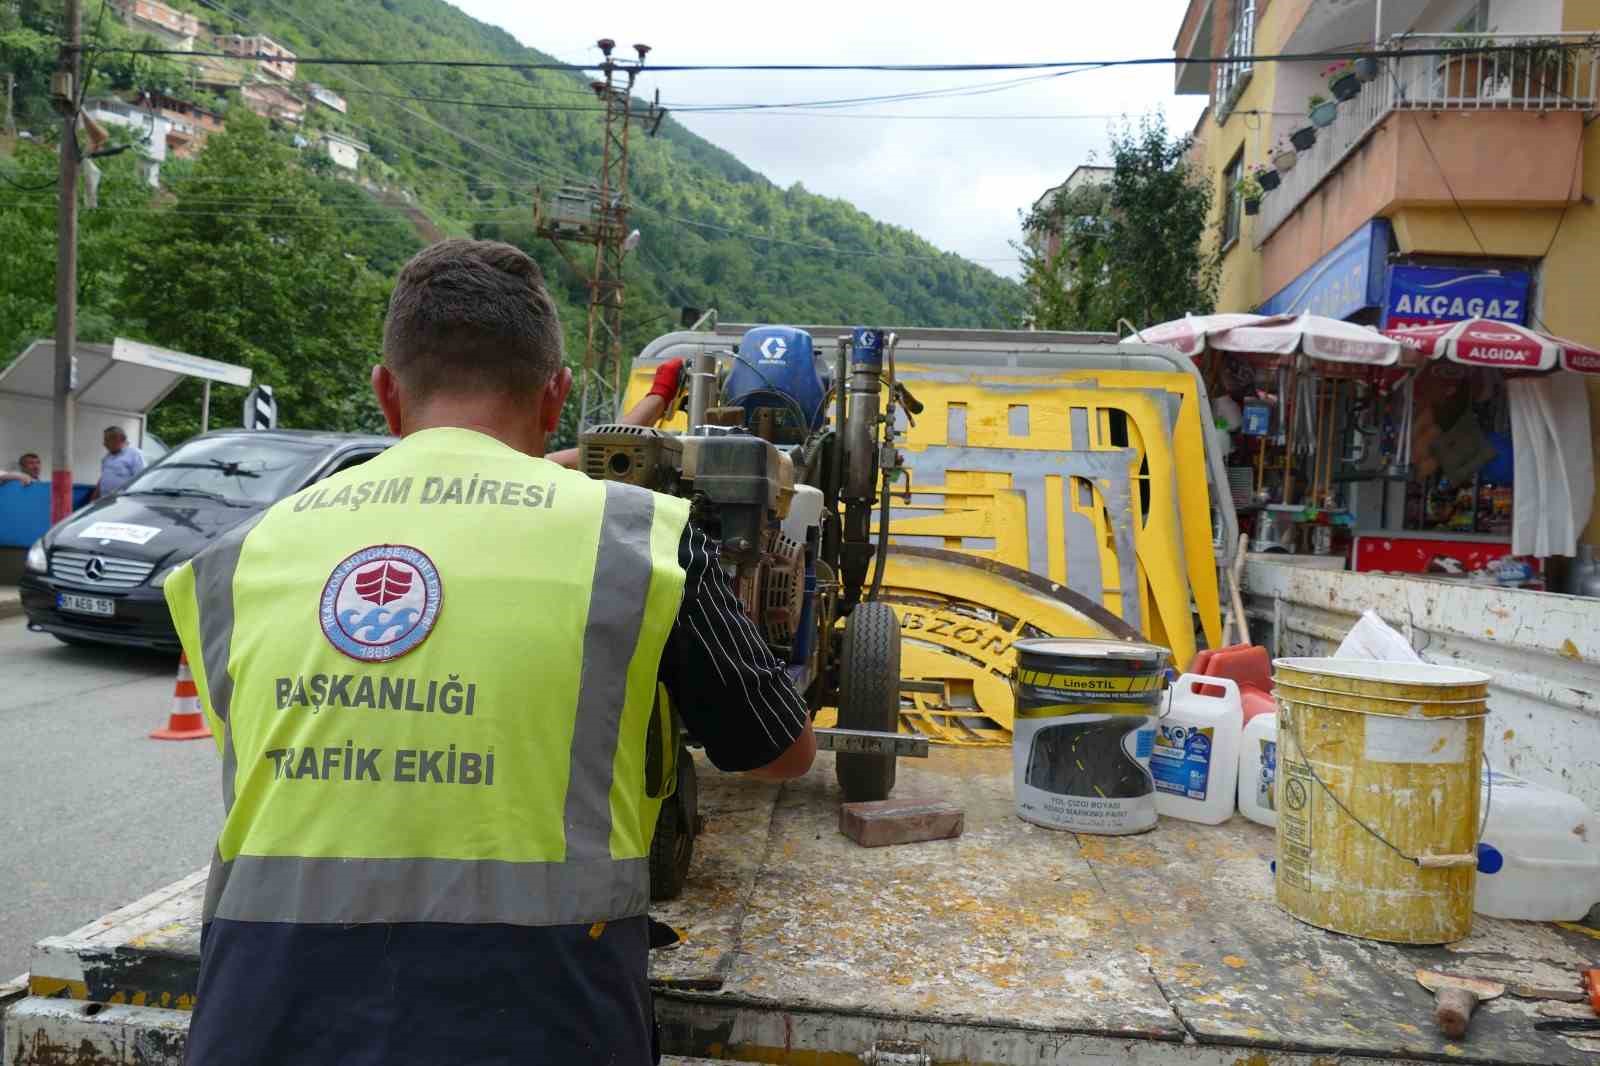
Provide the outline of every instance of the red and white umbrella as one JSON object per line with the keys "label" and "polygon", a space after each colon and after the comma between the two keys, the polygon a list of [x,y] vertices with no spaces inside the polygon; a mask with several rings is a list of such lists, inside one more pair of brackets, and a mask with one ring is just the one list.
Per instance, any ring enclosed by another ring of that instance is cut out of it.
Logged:
{"label": "red and white umbrella", "polygon": [[1196,356],[1206,349],[1210,338],[1235,326],[1260,322],[1264,316],[1246,313],[1218,313],[1199,316],[1191,315],[1140,330],[1123,339],[1121,344],[1158,344],[1170,347],[1183,355]]}
{"label": "red and white umbrella", "polygon": [[1516,324],[1481,318],[1460,321],[1391,329],[1384,332],[1425,359],[1444,359],[1464,365],[1497,368],[1510,371],[1543,372],[1559,367],[1574,372],[1600,374],[1600,350]]}
{"label": "red and white umbrella", "polygon": [[1221,314],[1189,317],[1144,329],[1122,340],[1122,344],[1150,343],[1165,344],[1186,355],[1195,356],[1206,348],[1245,354],[1288,356],[1302,353],[1323,361],[1372,366],[1392,366],[1399,361],[1403,345],[1372,328],[1308,313],[1288,315]]}
{"label": "red and white umbrella", "polygon": [[1235,352],[1286,355],[1300,353],[1323,361],[1373,366],[1391,366],[1399,361],[1403,346],[1370,327],[1308,313],[1295,315],[1267,316],[1254,323],[1236,326],[1212,338],[1211,345],[1215,349]]}

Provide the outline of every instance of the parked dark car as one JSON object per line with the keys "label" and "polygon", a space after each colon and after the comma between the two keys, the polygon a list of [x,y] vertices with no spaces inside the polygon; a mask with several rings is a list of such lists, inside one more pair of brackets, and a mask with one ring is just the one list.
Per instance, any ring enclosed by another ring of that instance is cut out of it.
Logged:
{"label": "parked dark car", "polygon": [[58,523],[30,548],[19,587],[30,630],[48,632],[67,643],[107,643],[176,651],[180,646],[161,589],[168,574],[222,534],[281,499],[332,474],[373,458],[393,443],[393,438],[306,431],[241,429],[207,433],[176,447],[117,493],[98,500]]}

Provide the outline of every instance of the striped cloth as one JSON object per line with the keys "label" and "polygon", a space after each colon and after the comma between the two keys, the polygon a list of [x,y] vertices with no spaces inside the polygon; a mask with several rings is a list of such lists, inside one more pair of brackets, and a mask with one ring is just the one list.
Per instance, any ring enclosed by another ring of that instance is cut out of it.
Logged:
{"label": "striped cloth", "polygon": [[712,763],[724,771],[737,772],[761,767],[779,757],[802,733],[809,716],[803,700],[741,606],[721,566],[717,546],[704,531],[690,523],[679,543],[679,562],[687,576],[683,602],[663,654],[659,675],[695,741],[703,744]]}

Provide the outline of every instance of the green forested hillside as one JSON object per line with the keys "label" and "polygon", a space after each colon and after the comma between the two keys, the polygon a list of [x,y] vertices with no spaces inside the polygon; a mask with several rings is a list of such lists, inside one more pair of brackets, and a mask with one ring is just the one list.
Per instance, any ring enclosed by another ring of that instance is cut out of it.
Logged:
{"label": "green forested hillside", "polygon": [[[361,258],[380,284],[427,235],[466,234],[511,240],[537,255],[559,292],[571,342],[580,351],[584,285],[530,226],[535,189],[591,180],[598,168],[601,139],[598,103],[583,78],[563,72],[406,66],[301,66],[293,89],[315,80],[347,97],[348,115],[312,105],[302,126],[256,133],[284,146],[329,126],[370,144],[357,184],[332,180],[328,160],[311,150],[263,155],[260,165],[289,169],[310,198],[296,208],[329,222],[339,251]],[[630,260],[625,318],[629,351],[674,325],[680,306],[716,307],[725,320],[870,322],[949,326],[1004,326],[1016,320],[1021,304],[1018,286],[952,254],[944,254],[907,230],[880,223],[842,201],[776,185],[668,118],[654,139],[634,133],[631,188],[643,246]],[[199,343],[182,325],[184,278],[169,279],[170,306],[135,290],[117,249],[129,242],[169,242],[159,215],[210,214],[217,241],[239,226],[271,231],[285,191],[262,192],[267,175],[220,168],[200,178],[201,160],[166,164],[157,195],[138,188],[125,156],[107,163],[102,191],[125,216],[85,214],[86,333],[117,331],[175,345]],[[545,56],[438,0],[167,0],[221,32],[265,33],[303,55],[549,62]],[[18,191],[53,170],[51,158],[24,145],[12,160],[0,146],[0,172],[14,181],[0,187],[0,255],[27,290],[0,282],[0,363],[14,354],[18,342],[49,328],[48,255],[30,242],[49,238],[54,219],[48,190]],[[0,0],[0,69],[16,73],[18,126],[54,137],[46,96],[61,0]],[[229,102],[197,82],[188,60],[106,52],[96,57],[90,95],[154,89],[221,109]],[[99,0],[85,0],[84,37],[107,47],[163,47],[101,11]],[[227,351],[226,331],[211,331],[200,354],[245,361],[272,347],[270,335],[258,336],[242,351]],[[168,257],[165,269],[183,272],[184,261]],[[88,261],[97,240],[104,261]]]}
{"label": "green forested hillside", "polygon": [[[841,321],[874,320],[948,326],[1001,325],[1014,310],[1015,288],[990,272],[932,247],[908,231],[880,224],[843,202],[776,186],[669,118],[656,139],[633,138],[631,186],[647,253],[637,264],[641,284],[631,317],[650,317],[650,308],[683,303],[718,307],[724,317]],[[480,232],[495,230],[523,241],[518,225],[481,221],[510,204],[509,218],[525,218],[532,184],[591,179],[600,164],[599,114],[589,110],[514,110],[478,108],[369,95],[359,90],[543,107],[596,108],[584,79],[564,73],[427,67],[305,68],[304,73],[348,94],[351,121],[373,145],[375,155],[455,219]],[[507,33],[480,23],[438,0],[242,0],[227,6],[245,21],[304,53],[548,62],[549,57],[522,47]],[[761,240],[759,235],[840,249],[842,253],[813,253]]]}

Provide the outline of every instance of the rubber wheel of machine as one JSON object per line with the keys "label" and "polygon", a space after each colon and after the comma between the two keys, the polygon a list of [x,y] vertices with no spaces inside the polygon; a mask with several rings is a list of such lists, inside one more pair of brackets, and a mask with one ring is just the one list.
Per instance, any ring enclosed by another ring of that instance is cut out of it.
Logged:
{"label": "rubber wheel of machine", "polygon": [[[870,602],[858,605],[847,618],[841,648],[838,724],[840,728],[890,732],[898,731],[900,696],[901,631],[897,617],[887,604]],[[839,753],[836,757],[836,776],[846,803],[885,800],[895,785],[897,760],[893,755]]]}
{"label": "rubber wheel of machine", "polygon": [[683,891],[691,863],[698,820],[697,779],[694,761],[687,750],[680,747],[678,754],[676,792],[662,804],[649,851],[649,870],[652,901],[658,902],[676,899]]}

